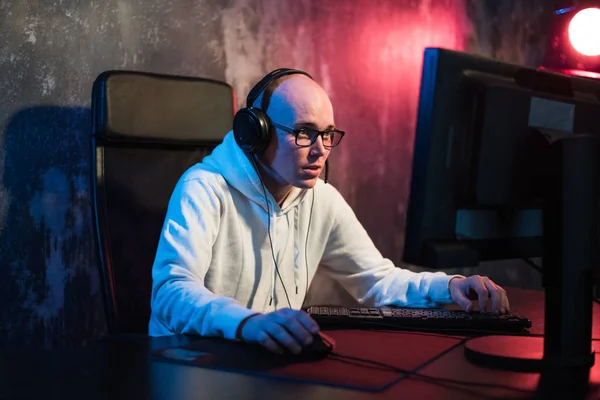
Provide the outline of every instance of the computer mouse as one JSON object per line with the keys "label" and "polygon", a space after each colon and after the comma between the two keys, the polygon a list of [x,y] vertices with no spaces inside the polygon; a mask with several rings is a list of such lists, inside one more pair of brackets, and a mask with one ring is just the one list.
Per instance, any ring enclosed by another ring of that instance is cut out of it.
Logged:
{"label": "computer mouse", "polygon": [[335,340],[328,335],[322,332],[317,332],[319,333],[313,335],[313,340],[311,344],[304,347],[301,352],[301,356],[302,355],[325,356],[329,354],[334,350],[335,346]]}

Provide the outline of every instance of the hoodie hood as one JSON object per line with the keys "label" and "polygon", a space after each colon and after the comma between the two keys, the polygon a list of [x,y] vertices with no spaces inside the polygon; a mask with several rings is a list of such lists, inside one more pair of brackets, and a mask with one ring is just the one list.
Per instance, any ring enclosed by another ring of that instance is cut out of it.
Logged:
{"label": "hoodie hood", "polygon": [[[204,158],[203,163],[212,168],[223,176],[227,183],[243,194],[243,195],[263,208],[273,213],[284,214],[290,211],[302,201],[306,196],[307,190],[294,187],[284,201],[281,208],[277,203],[269,191],[264,188],[255,166],[258,160],[250,161],[252,155],[248,155],[237,145],[232,131],[228,131],[222,143],[215,148],[211,154]],[[269,201],[269,209],[267,206],[265,195],[265,190]]]}

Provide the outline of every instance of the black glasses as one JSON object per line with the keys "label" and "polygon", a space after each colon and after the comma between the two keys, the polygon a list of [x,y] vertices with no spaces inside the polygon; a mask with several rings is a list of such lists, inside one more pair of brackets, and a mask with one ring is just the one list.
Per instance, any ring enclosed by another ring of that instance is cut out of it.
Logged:
{"label": "black glasses", "polygon": [[335,147],[338,145],[345,134],[345,132],[337,129],[327,129],[323,131],[320,131],[316,129],[305,128],[295,129],[272,122],[274,126],[294,135],[296,144],[301,147],[308,147],[315,143],[318,137],[321,135],[324,147],[329,148]]}

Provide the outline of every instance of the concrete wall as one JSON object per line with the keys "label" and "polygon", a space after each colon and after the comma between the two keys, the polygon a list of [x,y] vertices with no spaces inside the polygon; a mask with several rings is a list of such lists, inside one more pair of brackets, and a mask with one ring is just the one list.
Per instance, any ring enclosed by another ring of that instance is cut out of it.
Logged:
{"label": "concrete wall", "polygon": [[[337,124],[349,132],[342,145],[331,157],[330,180],[345,196],[383,254],[400,264],[422,55],[424,46],[442,46],[534,66],[541,60],[545,39],[544,23],[553,10],[548,1],[490,0],[149,0],[137,3],[124,0],[60,1],[33,1],[0,0],[0,283],[0,345],[77,346],[105,331],[95,252],[90,193],[90,97],[93,78],[106,69],[126,69],[199,76],[226,81],[236,89],[239,107],[254,82],[271,69],[284,66],[306,69],[327,89],[334,103]],[[540,286],[535,272],[513,261],[484,266],[477,272],[486,273],[501,283],[529,287]]]}

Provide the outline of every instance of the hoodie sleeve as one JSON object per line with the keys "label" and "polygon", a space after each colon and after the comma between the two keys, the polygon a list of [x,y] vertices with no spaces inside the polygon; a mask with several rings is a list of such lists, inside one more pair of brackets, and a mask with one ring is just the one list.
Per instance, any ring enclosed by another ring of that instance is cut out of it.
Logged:
{"label": "hoodie sleeve", "polygon": [[332,213],[335,217],[327,242],[321,263],[329,275],[338,282],[358,301],[362,304],[379,307],[389,305],[416,307],[431,307],[441,303],[452,303],[448,287],[450,279],[458,275],[448,275],[442,272],[414,272],[407,269],[397,268],[390,260],[383,257],[377,249],[366,231],[356,217],[353,211],[337,190],[333,189],[331,205],[336,209]]}
{"label": "hoodie sleeve", "polygon": [[158,321],[174,333],[197,334],[203,336],[218,336],[234,340],[237,327],[242,320],[254,312],[242,306],[234,299],[215,295],[204,286],[204,279],[211,262],[212,247],[215,242],[219,227],[222,204],[214,189],[205,181],[198,179],[187,180],[182,178],[176,186],[170,200],[164,225],[162,230],[152,271],[153,281],[151,307]]}

